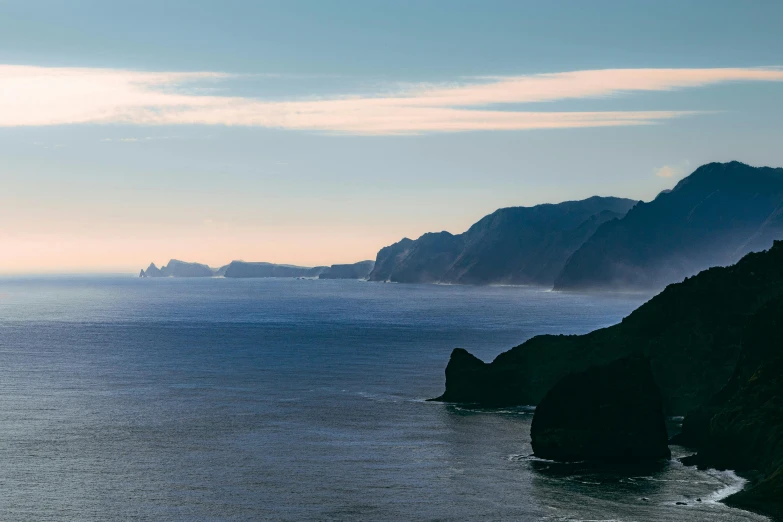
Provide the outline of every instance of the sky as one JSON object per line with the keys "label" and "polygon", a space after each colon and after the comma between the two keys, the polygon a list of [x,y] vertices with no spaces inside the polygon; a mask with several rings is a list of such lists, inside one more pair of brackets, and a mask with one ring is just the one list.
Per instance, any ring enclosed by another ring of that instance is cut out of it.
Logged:
{"label": "sky", "polygon": [[133,2],[0,0],[0,273],[136,272],[153,261],[160,265],[174,258],[220,266],[236,258],[312,266],[372,259],[382,246],[431,231],[461,232],[494,209],[611,195],[648,201],[706,162],[738,160],[753,165],[783,166],[783,1],[569,1],[313,0],[258,1],[138,0]]}

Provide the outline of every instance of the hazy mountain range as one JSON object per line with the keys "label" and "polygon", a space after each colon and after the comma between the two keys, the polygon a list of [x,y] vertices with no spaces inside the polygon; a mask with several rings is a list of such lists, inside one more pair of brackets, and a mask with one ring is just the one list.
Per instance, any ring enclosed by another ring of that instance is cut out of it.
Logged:
{"label": "hazy mountain range", "polygon": [[694,274],[708,266],[733,264],[747,252],[767,249],[774,239],[783,238],[783,169],[755,168],[738,162],[706,164],[649,203],[606,197],[594,197],[580,201],[501,209],[483,218],[462,234],[454,235],[447,232],[428,233],[415,240],[406,238],[379,251],[370,280],[409,283],[431,282],[473,284],[539,284],[565,290],[584,289],[633,288],[656,289]]}
{"label": "hazy mountain range", "polygon": [[414,241],[406,238],[380,251],[377,256],[375,266],[369,277],[370,281],[386,281],[406,283],[515,284],[534,284],[551,285],[570,255],[575,251],[605,222],[622,217],[636,203],[631,200],[618,198],[592,197],[586,200],[524,207],[516,207],[500,209],[483,218],[462,234],[454,235],[447,232],[428,233]]}
{"label": "hazy mountain range", "polygon": [[605,223],[571,256],[553,284],[556,289],[579,289],[628,287],[659,288],[712,266],[733,264],[748,252],[768,249],[774,239],[783,239],[783,168],[754,168],[738,162],[706,164],[649,203],[639,203],[621,219]]}
{"label": "hazy mountain range", "polygon": [[783,168],[755,168],[738,162],[706,164],[648,203],[613,197],[593,197],[579,201],[500,209],[484,217],[463,233],[454,235],[448,232],[427,233],[414,240],[405,238],[378,251],[375,262],[363,261],[355,264],[312,267],[236,261],[217,269],[204,265],[173,260],[159,270],[153,263],[139,274],[143,277],[171,276],[176,277],[306,277],[364,279],[402,283],[495,284],[525,284],[549,286],[559,290],[643,289],[656,290],[712,266],[733,264],[748,252],[767,249],[775,239],[783,239]]}

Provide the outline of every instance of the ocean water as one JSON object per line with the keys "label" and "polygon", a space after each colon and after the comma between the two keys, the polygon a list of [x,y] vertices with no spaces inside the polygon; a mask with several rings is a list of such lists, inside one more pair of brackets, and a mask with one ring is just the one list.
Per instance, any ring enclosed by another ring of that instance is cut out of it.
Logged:
{"label": "ocean water", "polygon": [[742,486],[733,472],[701,472],[674,462],[652,468],[611,472],[564,466],[530,458],[530,409],[480,410],[423,401],[443,392],[445,363],[452,348],[461,345],[486,360],[538,333],[581,333],[616,322],[645,300],[645,295],[569,295],[532,288],[378,284],[355,281],[184,279],[97,277],[0,278],[0,520],[461,520],[482,518],[519,520],[726,521],[765,520],[759,516],[726,507],[717,500]]}

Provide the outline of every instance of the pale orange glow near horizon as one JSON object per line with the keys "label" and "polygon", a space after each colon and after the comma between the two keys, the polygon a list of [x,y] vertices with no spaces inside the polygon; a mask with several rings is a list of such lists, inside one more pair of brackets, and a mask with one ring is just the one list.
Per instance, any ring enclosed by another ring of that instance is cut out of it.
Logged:
{"label": "pale orange glow near horizon", "polygon": [[202,219],[203,208],[196,202],[191,206],[150,206],[137,213],[131,205],[127,208],[99,203],[101,195],[80,204],[69,202],[56,204],[47,200],[16,201],[5,205],[0,195],[0,222],[14,226],[0,226],[0,274],[69,273],[136,273],[153,262],[159,267],[174,259],[219,267],[235,260],[258,261],[305,266],[316,266],[356,262],[375,258],[378,250],[407,236],[415,238],[435,227],[460,233],[487,212],[469,209],[458,217],[445,215],[426,218],[410,209],[393,222],[375,216],[366,202],[356,201],[353,208],[342,213],[337,208],[328,214],[325,206],[311,206],[307,212],[266,204],[263,210],[254,212],[245,208],[222,212],[224,219]]}
{"label": "pale orange glow near horizon", "polygon": [[242,237],[208,234],[184,234],[177,237],[126,237],[122,238],[36,235],[1,239],[3,247],[0,253],[0,273],[9,274],[62,273],[136,273],[153,262],[160,267],[172,259],[203,263],[216,268],[233,260],[260,261],[307,266],[315,266],[357,262],[374,258],[379,249],[400,239],[393,233],[382,235],[367,229],[345,229],[324,231],[316,228],[293,231],[289,230],[272,231],[268,230]]}

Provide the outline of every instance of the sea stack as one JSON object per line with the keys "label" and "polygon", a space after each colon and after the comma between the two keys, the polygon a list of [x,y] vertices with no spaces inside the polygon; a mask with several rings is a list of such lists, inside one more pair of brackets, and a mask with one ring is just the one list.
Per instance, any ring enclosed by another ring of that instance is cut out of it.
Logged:
{"label": "sea stack", "polygon": [[455,348],[452,352],[445,371],[446,379],[446,391],[440,396],[430,400],[435,401],[469,403],[474,403],[486,406],[498,406],[503,404],[495,402],[493,394],[484,392],[491,389],[487,382],[489,375],[487,370],[488,365],[462,348]]}
{"label": "sea stack", "polygon": [[593,367],[585,371],[568,375],[555,384],[536,408],[531,429],[532,444],[535,455],[541,458],[563,461],[606,461],[618,463],[635,463],[670,458],[670,454],[660,392],[654,380],[648,357],[639,355],[618,360],[603,366]]}

